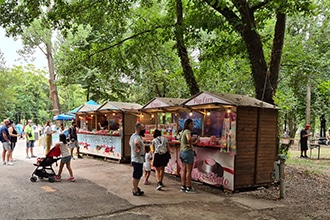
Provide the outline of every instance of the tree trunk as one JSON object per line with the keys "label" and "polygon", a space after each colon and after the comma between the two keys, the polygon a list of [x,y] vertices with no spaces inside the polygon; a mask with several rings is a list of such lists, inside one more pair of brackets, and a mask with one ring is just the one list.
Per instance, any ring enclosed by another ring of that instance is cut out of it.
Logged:
{"label": "tree trunk", "polygon": [[272,101],[272,102],[268,102],[273,104],[273,95],[274,96],[277,89],[278,79],[280,68],[282,54],[284,42],[286,23],[286,15],[282,13],[278,13],[276,17],[277,17],[273,42],[272,49],[271,59],[269,67],[269,71],[268,75],[269,79],[269,83],[267,83],[266,90],[266,94],[272,96],[265,99],[270,100]]}
{"label": "tree trunk", "polygon": [[[286,18],[285,14],[278,13],[277,18],[273,42],[273,45],[269,70],[264,56],[263,46],[256,27],[254,15],[256,8],[251,8],[246,0],[236,0],[232,2],[237,9],[241,17],[240,17],[231,9],[223,5],[221,1],[211,0],[203,0],[217,11],[223,15],[231,26],[241,35],[246,46],[251,66],[253,80],[254,80],[256,94],[256,98],[272,104],[274,104],[273,96],[275,93],[277,88],[281,57],[284,40],[285,26],[285,22]],[[267,2],[263,3],[267,5]],[[260,7],[264,4],[260,4]]]}
{"label": "tree trunk", "polygon": [[308,83],[306,93],[306,123],[310,124],[310,114],[311,98],[311,88],[310,83]]}
{"label": "tree trunk", "polygon": [[194,95],[200,92],[199,87],[195,78],[193,71],[191,67],[190,62],[188,55],[187,50],[184,43],[183,31],[183,27],[182,23],[183,19],[183,12],[182,1],[180,0],[176,0],[176,9],[177,21],[175,27],[176,42],[177,46],[178,55],[180,59],[183,70],[184,77],[186,81],[190,91],[190,95]]}
{"label": "tree trunk", "polygon": [[46,43],[47,52],[46,56],[47,56],[48,65],[49,73],[49,78],[50,94],[52,101],[54,115],[57,115],[61,113],[57,90],[57,87],[55,83],[55,74],[53,60],[52,52],[52,48],[51,43]]}

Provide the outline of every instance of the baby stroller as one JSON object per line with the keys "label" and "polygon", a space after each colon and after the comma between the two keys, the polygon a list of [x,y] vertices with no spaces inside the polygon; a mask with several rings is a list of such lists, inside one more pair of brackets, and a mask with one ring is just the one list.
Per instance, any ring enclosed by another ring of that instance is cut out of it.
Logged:
{"label": "baby stroller", "polygon": [[54,182],[54,176],[56,175],[52,167],[52,164],[60,159],[61,152],[59,147],[53,147],[48,153],[45,158],[37,158],[37,163],[34,164],[34,166],[37,166],[32,175],[30,179],[31,182],[36,182],[38,176],[39,179],[49,178],[48,179],[49,182]]}

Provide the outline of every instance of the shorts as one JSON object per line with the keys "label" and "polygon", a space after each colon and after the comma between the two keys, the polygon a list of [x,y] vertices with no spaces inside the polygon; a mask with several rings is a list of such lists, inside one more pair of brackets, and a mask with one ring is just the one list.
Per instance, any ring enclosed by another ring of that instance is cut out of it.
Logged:
{"label": "shorts", "polygon": [[34,145],[34,140],[29,140],[29,142],[26,142],[26,147],[28,148],[32,147],[33,149]]}
{"label": "shorts", "polygon": [[71,156],[65,156],[67,157],[62,157],[61,160],[62,163],[65,163],[70,162],[71,158]]}
{"label": "shorts", "polygon": [[180,151],[180,158],[182,163],[191,164],[195,163],[194,162],[194,151],[192,150],[187,150],[185,151]]}
{"label": "shorts", "polygon": [[9,151],[7,150],[12,150],[11,147],[11,146],[9,142],[2,142],[3,146],[3,150]]}
{"label": "shorts", "polygon": [[156,167],[163,167],[167,166],[167,165],[169,161],[168,156],[165,154],[160,155],[159,153],[155,153],[154,155],[153,166]]}
{"label": "shorts", "polygon": [[132,177],[135,179],[140,179],[142,177],[143,171],[143,163],[140,163],[132,162],[133,169],[133,173]]}
{"label": "shorts", "polygon": [[14,150],[17,142],[12,142],[10,144],[12,152]]}
{"label": "shorts", "polygon": [[69,148],[79,148],[79,145],[77,140],[74,141],[70,144],[69,142]]}

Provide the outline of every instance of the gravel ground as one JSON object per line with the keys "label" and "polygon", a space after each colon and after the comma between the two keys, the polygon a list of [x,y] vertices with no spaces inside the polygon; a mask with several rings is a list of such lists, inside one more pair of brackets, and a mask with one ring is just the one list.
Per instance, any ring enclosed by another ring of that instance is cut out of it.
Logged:
{"label": "gravel ground", "polygon": [[[244,192],[232,193],[227,193],[216,187],[212,187],[207,185],[199,184],[195,182],[194,187],[201,190],[207,191],[213,194],[218,194],[219,196],[251,198],[256,199],[264,199],[272,201],[276,204],[280,204],[284,206],[271,209],[259,210],[263,213],[276,219],[294,220],[299,219],[310,219],[317,220],[330,219],[330,171],[329,175],[325,174],[316,174],[294,167],[286,166],[285,169],[286,176],[285,183],[285,194],[283,199],[279,199],[279,184],[273,184],[267,188],[261,187],[257,189]],[[179,178],[177,178],[178,182]],[[329,166],[330,168],[330,161]]]}

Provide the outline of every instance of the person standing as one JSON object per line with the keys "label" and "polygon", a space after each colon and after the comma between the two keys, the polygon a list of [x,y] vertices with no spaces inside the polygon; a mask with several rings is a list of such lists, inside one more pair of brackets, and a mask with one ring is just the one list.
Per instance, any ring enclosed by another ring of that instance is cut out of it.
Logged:
{"label": "person standing", "polygon": [[70,176],[67,180],[67,181],[72,182],[76,181],[75,180],[71,166],[70,160],[71,162],[71,156],[67,145],[66,138],[65,134],[60,134],[59,136],[59,140],[60,142],[55,144],[55,147],[59,147],[61,152],[62,157],[61,158],[58,174],[55,176],[54,177],[55,181],[59,182],[60,180],[61,182],[61,176],[63,169],[64,165],[66,165],[68,171]]}
{"label": "person standing", "polygon": [[161,136],[161,131],[157,129],[156,129],[153,136],[154,138],[152,142],[152,147],[154,150],[154,155],[153,166],[156,168],[155,173],[157,184],[157,190],[162,190],[160,189],[164,186],[163,182],[163,179],[165,171],[165,166],[168,164],[169,160],[168,154],[169,150],[168,142],[166,138]]}
{"label": "person standing", "polygon": [[78,158],[83,158],[80,154],[79,148],[80,148],[78,143],[77,134],[77,126],[76,121],[73,121],[71,126],[70,126],[68,130],[68,134],[69,144],[70,152],[72,159],[76,159],[73,156],[73,152],[74,148],[77,148],[77,152]]}
{"label": "person standing", "polygon": [[300,141],[301,153],[300,158],[308,158],[307,154],[308,146],[308,137],[312,135],[308,133],[310,126],[309,124],[306,124],[304,129],[301,130],[300,135]]}
{"label": "person standing", "polygon": [[327,145],[330,145],[330,130],[328,130],[327,138],[328,142],[327,140]]}
{"label": "person standing", "polygon": [[10,121],[7,119],[5,119],[3,123],[3,125],[0,130],[0,139],[2,143],[3,147],[2,157],[3,163],[3,165],[12,165],[14,164],[10,161],[10,157],[12,150],[11,151],[10,141],[11,143],[10,135],[8,129],[8,128],[10,125]]}
{"label": "person standing", "polygon": [[18,137],[21,139],[23,139],[23,126],[20,124],[18,124],[15,126],[17,131],[19,135]]}
{"label": "person standing", "polygon": [[[36,157],[33,153],[34,144],[35,140],[34,133],[32,126],[32,120],[28,120],[28,124],[25,127],[24,131],[26,138],[26,158],[28,159],[32,158],[36,158]],[[29,157],[28,150],[29,152],[29,148],[30,150],[31,157]]]}
{"label": "person standing", "polygon": [[50,120],[47,120],[46,125],[45,123],[45,128],[44,132],[46,136],[46,144],[45,155],[47,155],[50,150],[52,143],[52,135],[57,132],[52,130],[52,126],[51,126],[52,124]]}
{"label": "person standing", "polygon": [[150,185],[149,179],[151,172],[151,165],[152,155],[150,150],[150,146],[145,146],[145,160],[143,165],[144,173],[145,180],[144,181],[144,185]]}
{"label": "person standing", "polygon": [[144,193],[138,186],[143,173],[143,168],[145,149],[144,144],[142,138],[144,136],[145,130],[144,124],[138,122],[135,126],[135,133],[132,134],[130,138],[129,143],[131,150],[131,161],[133,169],[132,181],[133,187],[132,194],[135,196],[140,196],[144,194]]}
{"label": "person standing", "polygon": [[10,155],[9,161],[11,162],[15,162],[15,161],[12,156],[17,142],[18,137],[20,136],[18,131],[17,130],[14,122],[10,120],[10,125],[8,129],[11,140],[10,144],[11,148],[11,152],[12,151]]}
{"label": "person standing", "polygon": [[184,123],[184,128],[181,135],[180,146],[180,159],[182,164],[181,175],[181,183],[182,185],[180,191],[183,192],[190,193],[194,193],[196,192],[194,188],[192,186],[191,176],[194,160],[194,155],[193,144],[195,144],[199,141],[197,140],[193,143],[192,139],[191,132],[194,126],[194,124],[193,120],[189,118]]}

